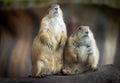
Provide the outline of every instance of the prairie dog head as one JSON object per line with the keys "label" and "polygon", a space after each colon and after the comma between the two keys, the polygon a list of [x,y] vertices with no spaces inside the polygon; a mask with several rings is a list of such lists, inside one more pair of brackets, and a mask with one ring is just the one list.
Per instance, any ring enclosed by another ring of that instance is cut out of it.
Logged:
{"label": "prairie dog head", "polygon": [[79,26],[73,33],[71,36],[72,39],[78,41],[80,43],[85,43],[83,44],[87,43],[91,43],[89,42],[94,39],[93,36],[93,34],[90,29],[89,26]]}
{"label": "prairie dog head", "polygon": [[48,11],[48,15],[51,17],[54,17],[63,16],[62,9],[61,11],[60,5],[56,4],[52,4],[51,6],[50,4],[50,7]]}

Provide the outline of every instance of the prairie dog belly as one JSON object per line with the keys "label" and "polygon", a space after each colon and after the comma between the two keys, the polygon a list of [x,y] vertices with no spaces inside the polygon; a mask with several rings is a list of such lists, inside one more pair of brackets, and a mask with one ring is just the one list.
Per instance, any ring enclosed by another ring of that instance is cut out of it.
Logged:
{"label": "prairie dog belly", "polygon": [[77,48],[77,51],[79,56],[79,60],[82,60],[82,62],[85,62],[88,56],[87,50],[88,52],[88,50],[86,46],[79,46],[81,47]]}

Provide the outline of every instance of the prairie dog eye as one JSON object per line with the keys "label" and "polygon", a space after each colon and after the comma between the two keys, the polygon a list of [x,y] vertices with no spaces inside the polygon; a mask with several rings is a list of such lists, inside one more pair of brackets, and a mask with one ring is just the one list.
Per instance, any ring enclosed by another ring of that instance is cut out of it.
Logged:
{"label": "prairie dog eye", "polygon": [[49,5],[48,8],[51,8],[51,5]]}
{"label": "prairie dog eye", "polygon": [[79,27],[78,30],[81,30],[81,27]]}

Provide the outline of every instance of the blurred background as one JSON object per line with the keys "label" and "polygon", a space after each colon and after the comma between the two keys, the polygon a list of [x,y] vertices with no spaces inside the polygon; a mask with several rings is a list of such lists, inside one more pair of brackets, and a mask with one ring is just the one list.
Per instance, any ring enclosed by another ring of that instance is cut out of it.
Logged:
{"label": "blurred background", "polygon": [[39,29],[41,20],[44,15],[45,15],[49,5],[53,3],[59,3],[63,11],[64,17],[65,22],[67,27],[68,35],[69,36],[75,29],[76,28],[81,25],[85,25],[90,26],[90,27],[94,34],[100,53],[100,57],[99,66],[109,64],[115,64],[120,70],[120,18],[120,0],[70,0],[72,1],[64,0],[14,0],[1,0],[0,3],[0,77],[26,77],[31,74],[31,62],[30,58],[31,54],[31,48],[33,41],[33,40],[37,34]]}

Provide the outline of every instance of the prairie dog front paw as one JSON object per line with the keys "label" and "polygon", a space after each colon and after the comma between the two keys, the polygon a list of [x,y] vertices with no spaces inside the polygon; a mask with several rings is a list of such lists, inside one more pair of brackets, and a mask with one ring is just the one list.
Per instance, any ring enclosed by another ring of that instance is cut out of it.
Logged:
{"label": "prairie dog front paw", "polygon": [[43,33],[40,35],[40,41],[44,44],[48,46],[49,48],[53,48],[53,45],[51,41],[50,40],[49,36],[47,34]]}

